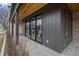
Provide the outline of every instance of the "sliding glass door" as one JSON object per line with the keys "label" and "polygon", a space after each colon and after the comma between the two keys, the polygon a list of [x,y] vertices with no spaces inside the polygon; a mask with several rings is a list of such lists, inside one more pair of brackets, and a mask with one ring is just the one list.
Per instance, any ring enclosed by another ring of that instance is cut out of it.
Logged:
{"label": "sliding glass door", "polygon": [[35,40],[35,18],[30,19],[32,20],[31,23],[31,39]]}
{"label": "sliding glass door", "polygon": [[26,35],[27,37],[40,43],[42,43],[42,29],[41,31],[42,27],[42,18],[41,20],[42,15],[38,15],[38,16],[31,18],[29,22],[26,22]]}
{"label": "sliding glass door", "polygon": [[42,29],[41,31],[42,27],[42,21],[41,17],[43,16],[40,15],[38,16],[37,16],[36,29],[36,41],[40,42],[41,44],[42,42]]}
{"label": "sliding glass door", "polygon": [[29,38],[30,37],[29,32],[29,28],[30,22],[26,22],[26,36]]}

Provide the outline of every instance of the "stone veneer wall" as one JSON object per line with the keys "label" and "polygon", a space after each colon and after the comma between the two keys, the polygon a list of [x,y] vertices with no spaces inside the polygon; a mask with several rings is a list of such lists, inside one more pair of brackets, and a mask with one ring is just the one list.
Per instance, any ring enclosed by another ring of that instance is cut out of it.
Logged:
{"label": "stone veneer wall", "polygon": [[79,42],[79,12],[75,12],[74,14],[73,12],[73,41],[78,42]]}

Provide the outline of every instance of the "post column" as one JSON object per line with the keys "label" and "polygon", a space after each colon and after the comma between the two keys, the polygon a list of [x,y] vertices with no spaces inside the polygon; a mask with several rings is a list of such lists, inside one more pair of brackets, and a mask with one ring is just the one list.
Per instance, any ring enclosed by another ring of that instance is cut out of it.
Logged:
{"label": "post column", "polygon": [[19,43],[19,18],[18,11],[16,11],[15,20],[16,18],[16,45],[20,44]]}

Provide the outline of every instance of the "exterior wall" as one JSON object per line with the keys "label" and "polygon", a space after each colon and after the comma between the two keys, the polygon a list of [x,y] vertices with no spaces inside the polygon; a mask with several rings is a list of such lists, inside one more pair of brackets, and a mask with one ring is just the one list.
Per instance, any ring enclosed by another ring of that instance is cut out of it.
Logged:
{"label": "exterior wall", "polygon": [[[62,42],[62,49],[66,48],[69,43],[72,42],[72,38],[73,40],[72,35],[73,37],[72,30],[72,25],[73,27],[72,23],[73,19],[72,18],[72,13],[70,9],[65,5],[65,7],[64,5],[61,11],[61,27],[62,39],[63,39]],[[67,16],[68,14],[68,18]]]}
{"label": "exterior wall", "polygon": [[[19,34],[20,34],[24,35],[25,33],[25,28],[24,30],[25,26],[24,23],[22,24],[19,23]],[[16,23],[17,22],[13,23],[13,37],[17,36],[16,35]],[[10,21],[10,32],[12,35],[12,23]]]}
{"label": "exterior wall", "polygon": [[[61,34],[64,33],[64,29],[62,29],[62,25],[64,24],[63,22],[65,21],[61,21],[66,19],[62,19],[62,15],[61,15],[62,13],[61,13],[63,11],[61,7],[62,7],[62,4],[49,4],[43,8],[32,14],[32,16],[31,17],[38,15],[39,13],[42,13],[43,14],[41,19],[42,19],[42,44],[54,50],[58,51],[58,52],[62,52],[64,48],[63,47],[64,44],[66,44],[65,48],[68,44],[66,41],[64,41],[65,39],[64,36]],[[63,6],[66,6],[63,4]],[[69,40],[71,41],[69,37]],[[24,31],[24,28],[23,28]],[[55,7],[53,8],[53,7]],[[64,7],[63,8],[64,9]],[[30,18],[30,17],[29,17]],[[62,24],[63,23],[63,24]],[[70,42],[69,43],[70,43]]]}
{"label": "exterior wall", "polygon": [[[59,7],[55,5],[54,7],[57,7],[49,10],[51,11],[49,11],[43,15],[42,24],[42,32],[43,36],[42,37],[42,41],[43,45],[44,45],[50,48],[59,52],[61,52],[62,46],[61,48],[62,41],[61,34],[60,30],[61,32],[61,25],[60,27],[61,23],[61,12],[59,8],[57,8]],[[61,43],[61,44],[60,45],[60,43]]]}
{"label": "exterior wall", "polygon": [[[19,24],[19,34],[24,35],[25,33],[25,29],[24,22],[23,24]],[[16,36],[16,23],[14,23],[13,27],[14,25],[13,29],[14,33],[13,34],[15,38]]]}
{"label": "exterior wall", "polygon": [[[64,22],[61,20],[65,20],[60,17],[62,17],[61,13],[62,15],[61,10],[62,5],[61,4],[57,5],[59,4],[50,4],[46,6],[46,10],[45,8],[38,10],[38,12],[33,13],[32,16],[36,16],[37,15],[40,13],[44,14],[43,15],[42,20],[42,44],[50,48],[59,52],[62,52],[63,50],[63,42],[68,43],[66,42],[65,42],[63,37],[65,37],[62,35],[63,31],[61,30],[65,30],[61,28],[63,27],[60,25],[64,25],[62,23]],[[25,23],[21,24],[19,24],[19,34],[20,34],[24,35],[25,33]],[[16,33],[16,26],[14,23],[14,37]],[[54,8],[53,9],[53,7],[54,7]],[[29,18],[30,18],[30,17],[29,16]],[[16,22],[15,21],[15,23],[16,23]]]}
{"label": "exterior wall", "polygon": [[13,24],[14,28],[13,26],[13,30],[14,34],[13,32],[13,37],[16,37],[16,22]]}
{"label": "exterior wall", "polygon": [[19,24],[19,34],[23,34],[23,27],[22,29],[23,25],[21,24]]}
{"label": "exterior wall", "polygon": [[23,23],[23,35],[25,35],[25,23]]}
{"label": "exterior wall", "polygon": [[73,15],[73,38],[74,42],[79,42],[79,12],[74,12]]}
{"label": "exterior wall", "polygon": [[[68,12],[70,17],[71,17],[71,13],[72,14],[70,10],[67,8],[65,4],[61,4],[63,5],[59,4],[59,5],[55,4],[53,7],[55,8],[48,8],[48,12],[44,14],[43,15],[42,23],[43,21],[42,26],[43,32],[42,30],[43,36],[42,35],[43,39],[42,40],[44,45],[59,52],[62,52],[63,51],[66,46],[67,48],[67,46],[72,40],[72,33],[71,35],[72,30],[71,29],[72,29],[71,24],[72,26],[72,18],[68,18],[68,23],[70,23],[67,28],[64,28],[66,27],[64,26],[68,24],[64,21],[67,20],[66,15],[64,10],[66,9],[70,12]],[[68,31],[68,35],[65,39],[66,32],[65,34],[65,29],[69,29],[68,30],[67,33]],[[54,4],[50,4],[49,7],[53,5]],[[70,28],[69,27],[70,25]]]}

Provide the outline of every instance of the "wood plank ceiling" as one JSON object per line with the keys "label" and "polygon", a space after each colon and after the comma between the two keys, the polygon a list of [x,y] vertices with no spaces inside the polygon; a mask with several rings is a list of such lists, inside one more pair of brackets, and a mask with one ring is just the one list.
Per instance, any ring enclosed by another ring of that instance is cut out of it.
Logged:
{"label": "wood plank ceiling", "polygon": [[19,15],[20,19],[21,20],[33,13],[41,8],[47,4],[45,3],[26,3],[28,4],[24,4],[20,7],[19,11]]}
{"label": "wood plank ceiling", "polygon": [[[20,6],[19,11],[19,17],[21,18],[19,18],[21,21],[26,17],[38,10],[44,6],[48,4],[46,3],[24,3]],[[75,3],[67,3],[67,5],[71,10],[71,11],[75,12],[79,11],[79,4]]]}
{"label": "wood plank ceiling", "polygon": [[69,3],[67,4],[70,9],[74,12],[79,12],[79,3]]}

